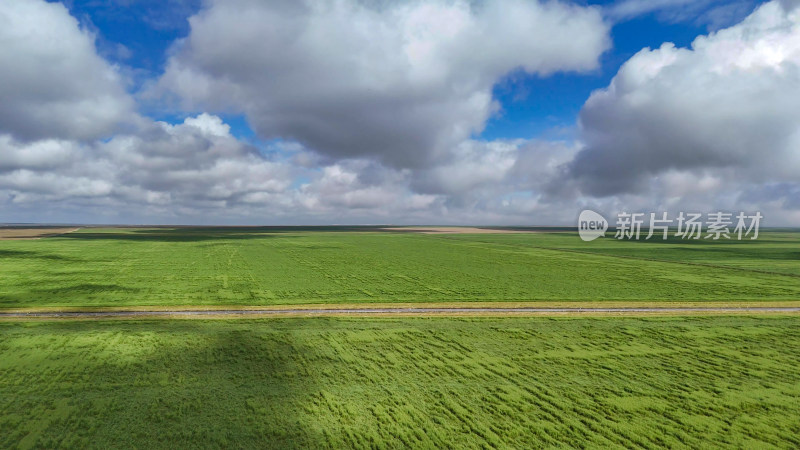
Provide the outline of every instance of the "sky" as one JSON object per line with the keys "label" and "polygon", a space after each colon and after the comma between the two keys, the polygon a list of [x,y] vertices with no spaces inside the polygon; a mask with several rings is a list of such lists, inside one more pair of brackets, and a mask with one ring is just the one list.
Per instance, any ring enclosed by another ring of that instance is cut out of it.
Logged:
{"label": "sky", "polygon": [[621,212],[762,212],[766,226],[800,226],[800,0],[618,0],[614,1],[458,0],[403,1],[357,0],[137,0],[2,0],[0,12],[0,223],[217,224],[431,224],[454,225],[573,225],[582,209],[592,209],[610,217]]}

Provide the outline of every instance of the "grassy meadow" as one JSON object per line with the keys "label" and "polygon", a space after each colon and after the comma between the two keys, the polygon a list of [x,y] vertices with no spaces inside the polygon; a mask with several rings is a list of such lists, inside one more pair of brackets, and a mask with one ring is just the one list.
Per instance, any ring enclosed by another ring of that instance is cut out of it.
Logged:
{"label": "grassy meadow", "polygon": [[[289,448],[398,448],[683,447],[798,448],[800,440],[800,316],[758,316],[554,318],[532,317],[325,318],[0,321],[0,448],[91,447],[95,448],[258,447]],[[800,295],[800,232],[767,231],[756,241],[620,241],[608,238],[584,243],[573,233],[555,232],[500,234],[426,234],[329,227],[325,228],[90,228],[40,240],[0,240],[0,309],[33,307],[254,306],[331,303],[647,301],[796,301]]]}
{"label": "grassy meadow", "polygon": [[800,323],[797,317],[716,317],[676,318],[459,318],[199,320],[0,322],[0,447],[175,448],[179,447],[368,448],[432,447],[501,448],[577,447],[796,448],[800,445]]}
{"label": "grassy meadow", "polygon": [[573,233],[479,234],[423,234],[403,232],[378,232],[368,228],[267,228],[105,229],[90,228],[48,239],[0,241],[0,308],[203,305],[271,305],[315,303],[493,301],[724,301],[797,300],[800,296],[800,232],[762,232],[758,241],[654,241],[624,242],[609,238],[584,243]]}

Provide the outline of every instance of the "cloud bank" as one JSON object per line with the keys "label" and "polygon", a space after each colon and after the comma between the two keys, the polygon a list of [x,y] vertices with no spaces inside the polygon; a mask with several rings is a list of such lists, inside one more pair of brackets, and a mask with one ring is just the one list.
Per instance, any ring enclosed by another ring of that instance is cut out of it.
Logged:
{"label": "cloud bank", "polygon": [[[581,110],[575,141],[479,139],[480,132],[500,106],[492,96],[493,86],[510,73],[522,72],[543,77],[556,72],[590,72],[598,69],[598,58],[610,47],[609,28],[599,9],[552,2],[509,0],[494,2],[449,1],[393,3],[349,1],[307,2],[210,1],[190,21],[190,35],[173,46],[164,72],[141,92],[129,93],[123,71],[98,56],[93,37],[60,4],[31,0],[0,1],[0,183],[1,221],[181,223],[328,223],[571,224],[584,206],[608,213],[626,210],[761,210],[772,225],[800,225],[800,11],[792,1],[766,3],[739,24],[697,38],[689,49],[666,44],[637,53],[621,67],[609,86],[593,93]],[[178,108],[181,120],[167,124],[140,113],[140,100]],[[257,134],[256,142],[237,139],[220,115],[241,113]]]}

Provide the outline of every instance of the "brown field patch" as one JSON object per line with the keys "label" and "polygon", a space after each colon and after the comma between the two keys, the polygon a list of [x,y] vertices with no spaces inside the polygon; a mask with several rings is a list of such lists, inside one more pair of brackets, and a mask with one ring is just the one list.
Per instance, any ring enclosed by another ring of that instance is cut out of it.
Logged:
{"label": "brown field patch", "polygon": [[30,227],[26,228],[20,227],[0,227],[0,240],[12,240],[37,239],[55,236],[75,231],[76,231],[80,228],[46,227]]}
{"label": "brown field patch", "polygon": [[498,228],[486,227],[468,227],[446,226],[439,226],[435,227],[384,227],[379,229],[382,231],[404,232],[426,234],[494,234],[517,233],[533,233],[540,232],[539,230],[527,229]]}

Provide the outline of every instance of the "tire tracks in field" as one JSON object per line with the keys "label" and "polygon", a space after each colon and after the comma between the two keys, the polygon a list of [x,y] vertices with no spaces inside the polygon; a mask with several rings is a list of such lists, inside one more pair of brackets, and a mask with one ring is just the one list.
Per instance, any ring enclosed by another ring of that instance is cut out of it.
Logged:
{"label": "tire tracks in field", "polygon": [[[694,262],[641,257],[626,255],[611,254],[599,252],[594,252],[586,250],[571,249],[558,247],[550,247],[530,245],[517,245],[490,241],[474,240],[467,241],[460,239],[437,235],[435,238],[452,242],[457,242],[462,245],[475,246],[469,244],[474,243],[486,244],[489,246],[509,247],[517,250],[530,249],[547,250],[557,252],[573,253],[603,257],[625,259],[654,262],[703,267],[719,269],[728,269],[762,274],[800,278],[800,274],[796,274],[764,270],[733,266]],[[486,245],[478,246],[486,249]]]}

